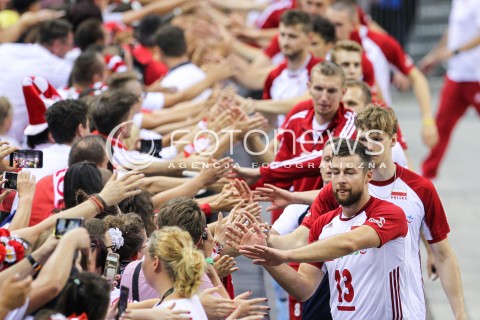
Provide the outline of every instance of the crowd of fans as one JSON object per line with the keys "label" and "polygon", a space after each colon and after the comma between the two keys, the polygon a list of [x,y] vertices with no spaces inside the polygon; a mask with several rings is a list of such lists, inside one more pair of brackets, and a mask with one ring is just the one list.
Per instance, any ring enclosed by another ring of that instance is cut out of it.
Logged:
{"label": "crowd of fans", "polygon": [[[392,87],[405,91],[413,88],[422,121],[421,136],[427,148],[437,145],[439,137],[433,116],[428,81],[396,40],[366,14],[354,0],[142,0],[120,1],[92,0],[11,0],[0,3],[0,169],[4,187],[16,172],[16,186],[1,189],[0,270],[0,319],[261,319],[270,315],[267,298],[251,298],[252,292],[236,293],[232,280],[238,268],[234,259],[241,254],[264,266],[275,280],[278,319],[425,319],[426,311],[419,255],[421,242],[428,248],[428,274],[440,278],[456,319],[465,319],[462,285],[457,261],[448,240],[449,225],[433,183],[410,170],[407,146],[393,110]],[[22,165],[17,150],[36,150],[35,166]],[[251,159],[251,166],[240,166],[234,157],[245,151]],[[265,221],[260,202],[268,202],[273,221]],[[59,226],[80,221],[78,226],[60,235]]]}

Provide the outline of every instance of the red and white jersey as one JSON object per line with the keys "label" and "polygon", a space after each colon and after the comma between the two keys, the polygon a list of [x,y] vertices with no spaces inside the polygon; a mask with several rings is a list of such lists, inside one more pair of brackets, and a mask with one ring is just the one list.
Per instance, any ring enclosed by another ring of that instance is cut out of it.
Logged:
{"label": "red and white jersey", "polygon": [[[429,243],[435,243],[446,239],[450,230],[444,209],[433,185],[430,181],[409,170],[397,165],[395,176],[391,179],[383,182],[371,181],[369,187],[369,191],[372,196],[379,197],[400,207],[405,213],[408,223],[410,239],[408,251],[409,259],[408,277],[410,294],[410,303],[416,312],[411,315],[412,319],[425,319],[426,315],[422,276],[420,265],[420,230],[423,230],[425,236]],[[332,185],[329,184],[322,189],[312,205],[311,210],[301,224],[309,228],[325,213],[339,207],[333,194]]]}
{"label": "red and white jersey", "polygon": [[323,61],[323,59],[314,57],[309,54],[304,63],[305,64],[296,71],[288,70],[288,64],[286,60],[276,68],[270,72],[265,82],[262,99],[268,99],[279,100],[288,99],[300,96],[306,93],[308,89],[307,84],[309,80],[309,76],[312,69],[315,65]]}
{"label": "red and white jersey", "polygon": [[359,29],[351,34],[351,39],[361,44],[367,56],[370,60],[375,62],[373,65],[375,74],[375,78],[382,92],[383,97],[386,103],[390,106],[392,105],[390,93],[390,66],[394,67],[403,74],[408,75],[414,67],[413,60],[404,51],[398,42],[392,37],[387,34],[377,32],[370,30],[365,26],[361,26]]}
{"label": "red and white jersey", "polygon": [[340,207],[323,215],[313,225],[310,231],[309,238],[310,243],[348,232],[354,229],[365,225],[375,229],[381,241],[381,247],[364,249],[339,258],[321,263],[311,263],[311,264],[328,272],[330,289],[330,305],[332,318],[337,320],[350,319],[409,319],[412,308],[408,303],[408,283],[406,279],[407,250],[405,242],[408,237],[408,229],[406,219],[402,209],[386,201],[371,197],[365,206],[354,216],[349,218],[344,216]]}
{"label": "red and white jersey", "polygon": [[322,152],[324,144],[330,137],[338,137],[351,138],[355,133],[355,124],[354,126],[355,113],[344,108],[342,104],[338,108],[337,112],[333,118],[323,130],[318,130],[314,116],[313,100],[300,103],[309,105],[307,109],[299,112],[291,117],[283,128],[280,137],[280,147],[274,162],[270,163],[267,167],[262,166],[260,169],[263,181],[269,183],[288,182],[290,186],[293,185],[295,191],[305,191],[319,189],[324,185],[320,175],[320,164]]}

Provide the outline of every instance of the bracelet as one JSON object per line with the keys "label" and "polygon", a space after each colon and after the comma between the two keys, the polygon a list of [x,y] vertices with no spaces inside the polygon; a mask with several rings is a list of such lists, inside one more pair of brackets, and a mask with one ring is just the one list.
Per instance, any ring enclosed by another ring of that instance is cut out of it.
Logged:
{"label": "bracelet", "polygon": [[36,274],[42,267],[42,265],[35,260],[31,254],[28,254],[26,257],[28,261],[29,261],[32,266],[32,268]]}
{"label": "bracelet", "polygon": [[435,119],[431,118],[426,118],[422,120],[422,124],[425,126],[432,126],[436,124]]}
{"label": "bracelet", "polygon": [[89,199],[97,208],[98,212],[102,212],[104,210],[104,206],[103,205],[98,198],[94,195],[93,195],[89,197]]}
{"label": "bracelet", "polygon": [[108,206],[102,197],[101,198],[99,194],[94,194],[94,195],[98,201],[102,204],[104,208]]}
{"label": "bracelet", "polygon": [[214,262],[213,258],[209,257],[207,258],[205,258],[205,262],[211,265],[215,264],[214,263]]}
{"label": "bracelet", "polygon": [[214,240],[214,244],[213,253],[216,255],[221,255],[221,253],[222,253],[224,249],[224,245],[217,240]]}

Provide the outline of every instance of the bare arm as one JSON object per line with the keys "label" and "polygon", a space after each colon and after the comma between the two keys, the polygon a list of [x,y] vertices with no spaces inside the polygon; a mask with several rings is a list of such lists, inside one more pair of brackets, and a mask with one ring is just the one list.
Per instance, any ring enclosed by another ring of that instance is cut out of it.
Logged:
{"label": "bare arm", "polygon": [[303,95],[293,98],[281,100],[260,100],[255,102],[254,107],[256,111],[268,113],[279,114],[285,114],[289,112],[295,105],[302,101],[309,99],[310,95],[306,91]]}
{"label": "bare arm", "polygon": [[287,292],[298,300],[303,302],[310,298],[314,294],[325,274],[318,268],[309,264],[301,264],[298,272],[286,264],[274,267],[265,267],[270,274]]}
{"label": "bare arm", "polygon": [[16,212],[9,227],[9,231],[17,230],[23,228],[28,227],[30,221],[32,204],[35,191],[35,175],[30,176],[30,172],[26,171],[19,172],[17,179],[17,185],[19,201],[18,207]]}
{"label": "bare arm", "polygon": [[282,250],[288,250],[300,248],[306,246],[308,243],[309,229],[301,224],[297,229],[290,233],[285,235],[278,235],[271,234],[268,241],[268,246],[274,248]]}
{"label": "bare arm", "polygon": [[130,10],[122,14],[122,22],[128,25],[136,21],[140,20],[144,17],[151,14],[164,14],[169,12],[175,9],[175,8],[184,4],[188,1],[186,0],[160,0],[153,2],[146,5],[142,8],[138,10]]}
{"label": "bare arm", "polygon": [[418,102],[423,121],[422,135],[424,143],[429,147],[433,147],[438,141],[438,134],[437,130],[436,125],[433,119],[433,115],[431,107],[431,98],[429,85],[427,80],[425,76],[419,69],[415,67],[410,72],[408,76],[411,79],[416,98]]}
{"label": "bare arm", "polygon": [[54,252],[49,258],[33,283],[31,292],[29,296],[30,301],[28,308],[28,313],[35,311],[57,296],[61,291],[65,285],[70,275],[76,250],[89,248],[90,242],[89,236],[87,230],[83,228],[79,228],[69,232],[62,238]]}
{"label": "bare arm", "polygon": [[463,290],[458,262],[448,239],[438,242],[431,245],[432,250],[435,257],[435,264],[444,290],[456,319],[466,319]]}

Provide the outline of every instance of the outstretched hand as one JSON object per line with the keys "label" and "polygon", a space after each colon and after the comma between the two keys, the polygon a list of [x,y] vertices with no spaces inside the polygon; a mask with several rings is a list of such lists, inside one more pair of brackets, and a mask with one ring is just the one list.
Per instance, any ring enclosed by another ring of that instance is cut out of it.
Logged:
{"label": "outstretched hand", "polygon": [[99,194],[100,196],[105,202],[107,206],[115,205],[123,200],[139,194],[143,191],[139,187],[143,184],[144,180],[144,174],[132,171],[119,178],[117,171],[113,174]]}
{"label": "outstretched hand", "polygon": [[288,262],[288,257],[285,251],[271,248],[263,245],[255,245],[251,246],[245,245],[241,245],[239,248],[239,252],[247,258],[252,259],[254,264],[266,266],[277,266],[283,263]]}
{"label": "outstretched hand", "polygon": [[263,201],[273,203],[265,210],[270,211],[284,208],[289,205],[293,203],[293,193],[270,184],[266,184],[262,187],[259,187],[253,192],[254,196],[254,201]]}

